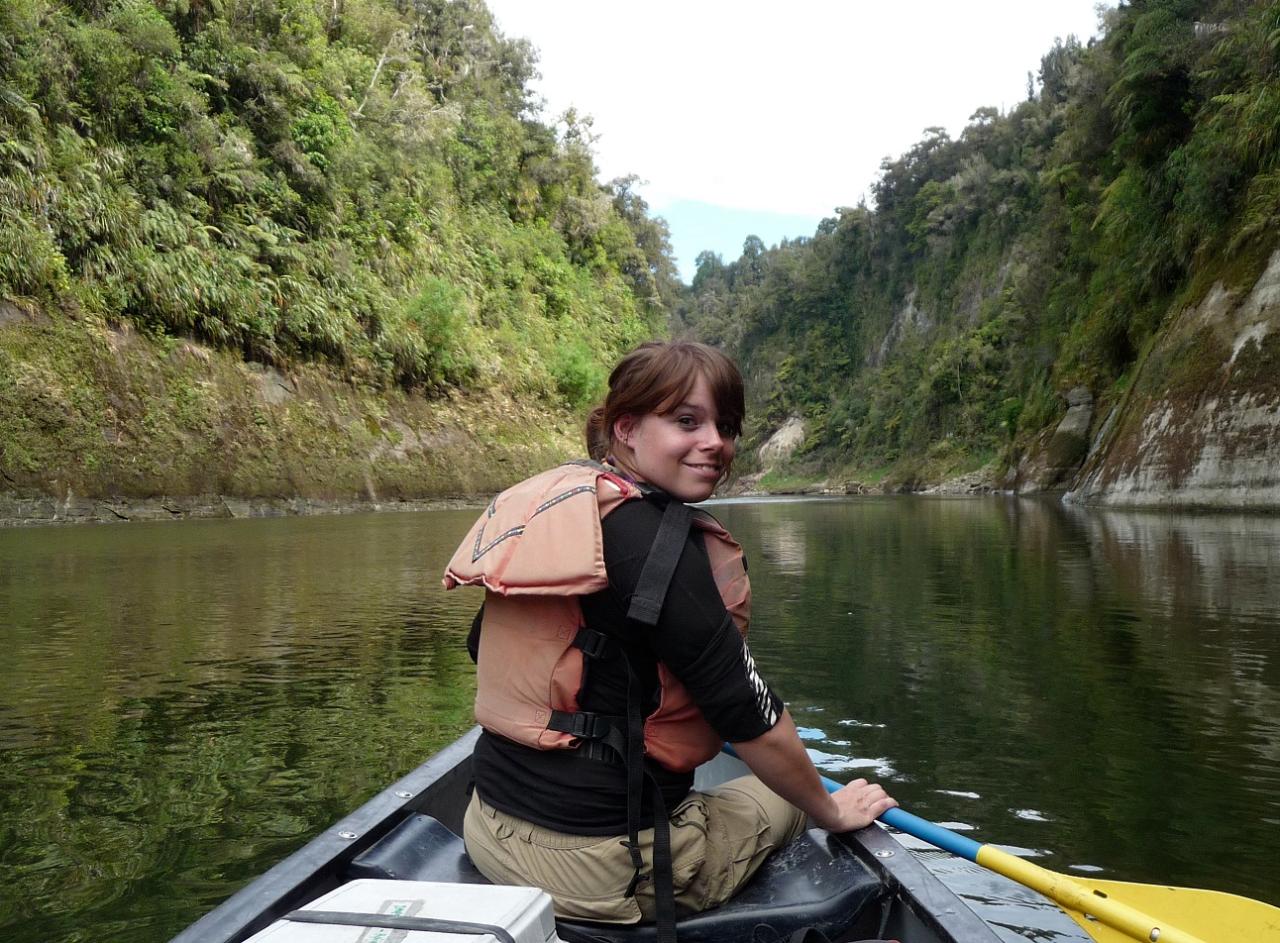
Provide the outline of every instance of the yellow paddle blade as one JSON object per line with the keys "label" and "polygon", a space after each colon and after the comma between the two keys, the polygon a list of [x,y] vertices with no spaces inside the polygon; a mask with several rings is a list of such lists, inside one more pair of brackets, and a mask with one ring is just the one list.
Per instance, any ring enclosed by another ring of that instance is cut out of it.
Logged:
{"label": "yellow paddle blade", "polygon": [[1252,899],[1215,891],[1082,878],[1054,872],[986,844],[978,850],[976,862],[1037,891],[1055,901],[1099,943],[1280,943],[1280,909]]}
{"label": "yellow paddle blade", "polygon": [[[1252,899],[1216,891],[1074,877],[1070,879],[1088,888],[1093,895],[1104,894],[1109,900],[1120,901],[1137,910],[1152,916],[1155,926],[1173,929],[1211,943],[1280,943],[1280,908]],[[1133,943],[1133,936],[1081,915],[1077,909],[1063,908],[1097,943]],[[1158,940],[1165,941],[1173,938],[1166,932]]]}

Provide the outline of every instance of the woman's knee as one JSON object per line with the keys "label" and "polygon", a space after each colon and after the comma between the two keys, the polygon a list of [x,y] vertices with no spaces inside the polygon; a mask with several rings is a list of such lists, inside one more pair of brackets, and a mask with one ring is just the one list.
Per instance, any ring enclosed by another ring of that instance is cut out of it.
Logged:
{"label": "woman's knee", "polygon": [[783,846],[803,832],[807,823],[805,814],[772,791],[755,776],[747,775],[727,782],[709,792],[708,797],[717,817],[728,823],[728,827],[739,834],[756,836],[761,843],[771,848]]}
{"label": "woman's knee", "polygon": [[717,906],[738,892],[771,853],[801,833],[805,824],[805,816],[775,794],[756,778],[749,776],[728,782],[708,792],[704,797],[707,810],[707,863],[698,883],[705,885],[707,906]]}

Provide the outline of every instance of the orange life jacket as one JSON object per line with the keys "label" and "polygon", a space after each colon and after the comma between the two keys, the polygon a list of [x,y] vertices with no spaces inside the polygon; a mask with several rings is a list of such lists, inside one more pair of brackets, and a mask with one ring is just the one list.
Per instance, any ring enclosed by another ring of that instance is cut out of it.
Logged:
{"label": "orange life jacket", "polygon": [[[475,717],[483,727],[517,743],[545,750],[576,748],[591,733],[573,720],[595,716],[580,713],[578,701],[593,634],[585,625],[578,597],[605,589],[608,583],[603,556],[601,520],[627,500],[644,499],[642,489],[595,462],[574,462],[541,473],[501,493],[483,512],[453,556],[444,574],[444,586],[481,585],[487,589],[480,632]],[[644,754],[671,771],[686,772],[715,756],[723,744],[674,674],[659,661],[660,705],[644,720]],[[717,587],[741,634],[746,635],[750,610],[750,589],[741,548],[715,519],[704,512],[692,511],[691,524],[701,530]],[[630,615],[650,624],[657,622],[660,598],[632,604]],[[688,531],[679,535],[681,548]]]}

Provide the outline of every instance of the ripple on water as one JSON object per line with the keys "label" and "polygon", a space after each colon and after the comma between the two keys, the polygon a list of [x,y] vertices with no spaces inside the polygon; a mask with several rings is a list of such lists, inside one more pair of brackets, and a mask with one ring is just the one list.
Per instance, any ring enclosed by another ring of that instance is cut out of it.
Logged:
{"label": "ripple on water", "polygon": [[868,769],[874,770],[876,777],[887,778],[896,775],[896,771],[887,758],[861,758],[827,753],[813,748],[807,748],[807,752],[816,767],[820,769],[835,772]]}
{"label": "ripple on water", "polygon": [[1052,851],[1045,849],[1033,849],[1015,845],[987,842],[989,846],[1021,858],[1045,858],[1053,855]]}
{"label": "ripple on water", "polygon": [[1010,812],[1017,818],[1025,821],[1042,822],[1048,822],[1051,820],[1042,813],[1033,809],[1014,809]]}

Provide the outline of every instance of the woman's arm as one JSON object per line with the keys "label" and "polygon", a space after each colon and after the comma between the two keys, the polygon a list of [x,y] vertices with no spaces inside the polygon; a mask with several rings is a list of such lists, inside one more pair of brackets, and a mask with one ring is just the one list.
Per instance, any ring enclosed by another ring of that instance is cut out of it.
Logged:
{"label": "woman's arm", "polygon": [[[833,795],[827,793],[780,698],[763,682],[719,594],[702,541],[698,534],[691,534],[678,564],[658,624],[636,640],[651,647],[658,658],[686,685],[704,715],[721,736],[733,743],[755,774],[773,791],[809,815],[819,825],[835,832],[862,828],[895,803],[880,786],[858,780]],[[623,617],[661,520],[661,509],[649,501],[627,502],[603,520],[604,554],[610,581],[609,601],[584,596],[583,607],[588,623],[632,628]]]}
{"label": "woman's arm", "polygon": [[845,832],[865,827],[885,811],[897,804],[880,785],[857,779],[833,794],[827,792],[799,737],[789,711],[784,710],[778,721],[770,730],[754,739],[734,744],[735,750],[756,776],[778,795],[808,814],[817,825],[833,832]]}

